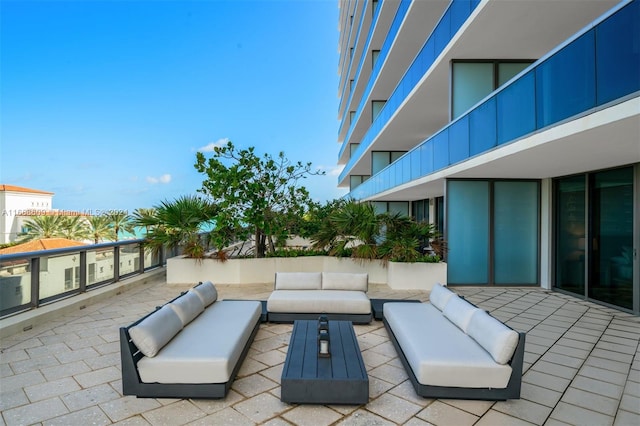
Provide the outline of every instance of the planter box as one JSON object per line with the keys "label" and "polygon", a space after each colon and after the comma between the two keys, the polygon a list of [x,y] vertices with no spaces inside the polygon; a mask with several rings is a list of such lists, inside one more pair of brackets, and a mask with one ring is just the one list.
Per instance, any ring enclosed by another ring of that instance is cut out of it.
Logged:
{"label": "planter box", "polygon": [[[321,271],[363,273],[369,273],[369,284],[385,284],[394,289],[420,289],[429,290],[437,281],[446,285],[446,264],[404,263],[389,262],[386,267],[382,262],[327,256],[311,256],[291,258],[232,259],[222,262],[212,259],[199,260],[180,257],[167,258],[167,284],[194,284],[201,281],[210,280],[217,284],[236,284],[234,285],[274,283],[275,272],[314,272]],[[411,270],[417,270],[413,275]]]}
{"label": "planter box", "polygon": [[447,282],[447,264],[443,262],[437,263],[410,263],[388,262],[388,278],[387,285],[393,289],[416,289],[430,291],[437,282],[445,286]]}

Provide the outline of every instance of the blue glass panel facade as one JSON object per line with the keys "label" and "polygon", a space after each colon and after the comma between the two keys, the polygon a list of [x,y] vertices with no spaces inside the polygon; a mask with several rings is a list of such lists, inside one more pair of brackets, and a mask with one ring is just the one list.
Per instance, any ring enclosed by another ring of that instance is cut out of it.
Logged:
{"label": "blue glass panel facade", "polygon": [[497,129],[497,135],[498,145],[511,141],[535,130],[536,123],[535,116],[535,77],[533,72],[530,72],[525,75],[510,85],[504,88],[497,96],[497,117],[499,117]]}
{"label": "blue glass panel facade", "polygon": [[448,129],[449,128],[445,129],[433,138],[433,157],[434,171],[442,169],[449,165],[449,150]]}
{"label": "blue glass panel facade", "polygon": [[589,109],[595,107],[595,71],[594,50],[595,42],[593,29],[561,50],[536,68],[537,127],[542,128]]}
{"label": "blue glass panel facade", "polygon": [[464,160],[469,157],[469,116],[464,116],[449,127],[449,164],[453,164]]}
{"label": "blue glass panel facade", "polygon": [[640,90],[640,23],[640,2],[636,1],[624,7],[620,12],[606,20],[596,28],[596,66],[598,79],[597,86],[597,98],[598,104],[603,104],[628,94]]}
{"label": "blue glass panel facade", "polygon": [[491,98],[475,109],[469,115],[469,154],[473,156],[493,148],[497,145],[496,112],[496,98]]}
{"label": "blue glass panel facade", "polygon": [[448,284],[487,284],[489,277],[488,261],[489,249],[489,183],[485,181],[449,181],[447,188],[447,238],[449,250],[447,260]]}

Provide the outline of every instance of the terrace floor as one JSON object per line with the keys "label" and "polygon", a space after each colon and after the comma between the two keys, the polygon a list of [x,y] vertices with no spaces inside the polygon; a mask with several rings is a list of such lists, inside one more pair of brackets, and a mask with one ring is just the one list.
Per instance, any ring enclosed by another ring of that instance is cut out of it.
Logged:
{"label": "terrace floor", "polygon": [[[622,312],[539,289],[507,288],[453,288],[460,294],[516,329],[527,332],[525,363],[521,399],[503,402],[425,399],[417,397],[380,320],[355,328],[370,380],[370,400],[365,406],[330,406],[290,405],[279,401],[280,379],[292,325],[263,324],[228,396],[223,400],[141,399],[121,395],[121,382],[118,327],[129,324],[188,287],[167,284],[162,277],[153,282],[135,287],[121,294],[4,339],[0,343],[0,425],[104,425],[253,425],[456,425],[640,425],[640,318]],[[267,299],[272,285],[218,286],[220,298]],[[371,286],[369,297],[428,300],[428,293],[413,291],[393,291],[385,286]]]}

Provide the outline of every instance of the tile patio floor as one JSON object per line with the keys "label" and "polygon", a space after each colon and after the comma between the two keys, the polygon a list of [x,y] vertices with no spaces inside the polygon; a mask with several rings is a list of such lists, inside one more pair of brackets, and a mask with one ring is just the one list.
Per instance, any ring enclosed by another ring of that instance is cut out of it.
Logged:
{"label": "tile patio floor", "polygon": [[[493,288],[453,288],[457,292],[518,330],[528,332],[521,400],[501,402],[434,400],[417,397],[380,321],[355,328],[370,380],[370,400],[366,406],[301,406],[282,403],[279,398],[279,383],[292,325],[263,324],[228,396],[223,400],[140,399],[121,396],[118,326],[127,325],[188,287],[168,285],[161,278],[42,325],[0,341],[0,425],[104,425],[252,425],[440,425],[640,425],[640,318],[560,294],[537,289]],[[271,285],[249,285],[241,287],[219,286],[220,298],[267,299]],[[428,299],[426,292],[390,290],[387,286],[371,286],[370,297]]]}

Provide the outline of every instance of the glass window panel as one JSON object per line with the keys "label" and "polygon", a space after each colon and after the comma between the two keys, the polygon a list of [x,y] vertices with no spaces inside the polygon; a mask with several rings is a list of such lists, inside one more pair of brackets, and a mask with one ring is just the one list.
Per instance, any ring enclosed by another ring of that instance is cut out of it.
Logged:
{"label": "glass window panel", "polygon": [[373,201],[375,202],[371,202],[372,205],[376,213],[379,214],[386,213],[387,211],[387,202]]}
{"label": "glass window panel", "polygon": [[493,221],[494,243],[494,284],[538,284],[538,255],[539,191],[537,182],[498,181],[494,183],[494,216]]}
{"label": "glass window panel", "polygon": [[349,148],[350,150],[350,156],[354,156],[353,155],[356,151],[358,148],[360,144],[356,143],[351,143]]}
{"label": "glass window panel", "polygon": [[393,202],[389,202],[388,205],[388,212],[392,214],[396,214],[397,213],[403,216],[409,216],[409,203],[407,202],[399,202],[395,201]]}
{"label": "glass window panel", "polygon": [[39,277],[40,283],[39,296],[40,300],[60,295],[69,291],[79,289],[79,281],[75,275],[80,263],[80,253],[72,253],[58,256],[50,256],[48,259],[48,269],[40,271]]}
{"label": "glass window panel", "polygon": [[423,176],[430,173],[434,171],[433,158],[433,148],[434,144],[431,140],[427,142],[422,144],[420,148],[420,153],[421,175]]}
{"label": "glass window panel", "polygon": [[493,97],[472,111],[469,116],[470,137],[469,146],[469,154],[472,156],[486,151],[496,146],[497,142],[496,113],[496,102],[495,97]]}
{"label": "glass window panel", "polygon": [[532,62],[516,62],[512,63],[498,63],[498,87],[500,87],[507,82],[529,66]]}
{"label": "glass window panel", "polygon": [[394,162],[400,159],[406,152],[407,151],[393,151],[390,153],[391,157],[391,162]]}
{"label": "glass window panel", "polygon": [[595,69],[594,52],[595,44],[594,31],[590,31],[560,51],[536,68],[537,127],[541,128],[577,114],[595,106]]}
{"label": "glass window panel", "polygon": [[476,63],[454,62],[452,71],[453,75],[453,79],[452,86],[453,90],[452,99],[452,113],[453,119],[457,118],[478,102],[484,98],[494,90],[494,67],[493,63]]}
{"label": "glass window panel", "polygon": [[449,127],[449,162],[452,164],[465,160],[469,157],[469,117],[463,117]]}
{"label": "glass window panel", "polygon": [[372,70],[375,65],[378,59],[380,54],[380,50],[372,50],[372,56],[371,54],[372,60]]}
{"label": "glass window panel", "polygon": [[375,120],[380,113],[384,106],[386,102],[387,101],[372,101],[372,122],[375,121]]}
{"label": "glass window panel", "polygon": [[363,176],[355,175],[351,175],[350,178],[350,190],[353,190],[359,186],[363,182],[362,177]]}
{"label": "glass window panel", "polygon": [[590,240],[592,257],[589,285],[589,297],[629,309],[633,309],[633,216],[634,218],[633,167],[612,170],[596,173],[591,176],[592,213],[591,221],[593,228]]}
{"label": "glass window panel", "polygon": [[597,86],[598,105],[605,103],[634,92],[640,89],[640,27],[638,23],[640,18],[640,2],[636,1],[626,6],[613,16],[609,18],[597,27],[596,32]]}
{"label": "glass window panel", "polygon": [[410,180],[414,180],[422,176],[421,171],[421,152],[422,148],[419,147],[410,152],[410,165],[411,169]]}
{"label": "glass window panel", "polygon": [[498,144],[502,144],[508,142],[525,135],[535,130],[536,123],[535,94],[535,77],[533,72],[529,72],[505,88],[497,94],[497,117],[500,117],[497,128]]}
{"label": "glass window panel", "polygon": [[485,181],[448,181],[447,192],[447,238],[449,251],[447,259],[448,267],[448,283],[453,284],[488,284],[489,214],[489,183]]}
{"label": "glass window panel", "polygon": [[586,237],[585,208],[585,175],[581,175],[556,180],[556,217],[555,266],[555,287],[580,295],[584,295],[585,289],[585,259]]}
{"label": "glass window panel", "polygon": [[113,248],[104,248],[87,252],[87,285],[90,285],[107,281],[114,279],[114,252]]}
{"label": "glass window panel", "polygon": [[433,148],[433,159],[434,171],[442,169],[449,165],[449,150],[448,131],[448,127],[432,138]]}
{"label": "glass window panel", "polygon": [[371,155],[372,155],[372,175],[378,173],[390,164],[389,157],[389,151],[373,151]]}

